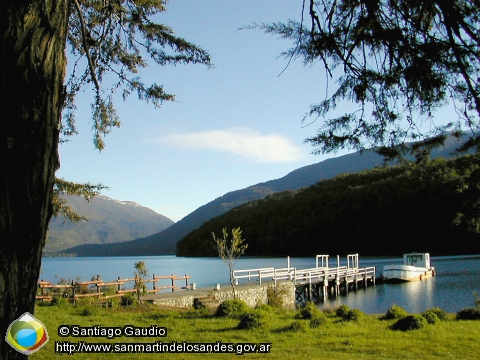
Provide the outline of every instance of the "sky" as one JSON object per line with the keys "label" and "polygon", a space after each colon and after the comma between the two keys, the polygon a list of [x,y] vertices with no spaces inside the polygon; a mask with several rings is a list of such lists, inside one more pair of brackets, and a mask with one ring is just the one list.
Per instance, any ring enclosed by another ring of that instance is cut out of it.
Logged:
{"label": "sky", "polygon": [[300,60],[290,62],[279,54],[294,44],[289,41],[255,30],[237,29],[255,23],[285,22],[289,19],[301,20],[302,0],[170,0],[166,11],[155,19],[171,27],[176,34],[202,47],[210,53],[214,67],[210,69],[202,65],[158,66],[154,64],[138,74],[146,81],[164,85],[165,92],[176,94],[176,102],[166,102],[157,109],[133,96],[115,103],[122,125],[105,137],[106,147],[102,152],[94,149],[90,104],[94,92],[88,89],[78,95],[76,116],[79,135],[71,137],[69,142],[59,145],[61,167],[56,176],[75,182],[102,183],[110,188],[102,194],[121,201],[134,201],[176,221],[180,220],[201,206],[229,192],[281,177],[296,169],[344,153],[312,156],[313,146],[303,143],[306,138],[315,134],[320,125],[319,121],[307,126],[313,119],[302,120],[310,105],[325,99],[326,80],[323,67],[320,63],[305,67]]}

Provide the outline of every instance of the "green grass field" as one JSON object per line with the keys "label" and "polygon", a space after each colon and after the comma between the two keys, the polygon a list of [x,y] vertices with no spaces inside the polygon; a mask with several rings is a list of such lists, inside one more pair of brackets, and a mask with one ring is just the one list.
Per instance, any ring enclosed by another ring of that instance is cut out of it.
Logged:
{"label": "green grass field", "polygon": [[[480,320],[455,320],[455,314],[448,314],[447,318],[434,324],[429,324],[418,330],[400,331],[391,330],[390,326],[398,320],[381,320],[381,315],[366,315],[355,321],[342,320],[334,311],[320,314],[322,319],[320,326],[312,328],[309,320],[299,318],[299,311],[286,311],[266,307],[255,312],[260,315],[261,326],[251,330],[240,330],[236,328],[240,321],[238,316],[216,317],[204,311],[184,311],[159,308],[153,305],[118,306],[106,309],[84,304],[80,304],[75,307],[69,304],[48,306],[37,306],[34,315],[45,324],[50,340],[44,347],[32,355],[32,359],[70,358],[75,359],[101,359],[119,357],[125,359],[155,359],[159,357],[170,359],[189,359],[199,357],[222,359],[230,357],[234,354],[111,354],[76,353],[72,355],[55,353],[55,342],[68,341],[73,344],[78,342],[114,344],[123,343],[133,344],[162,342],[215,343],[272,343],[270,353],[243,354],[242,357],[254,359],[373,359],[477,359],[480,355]],[[78,325],[82,327],[122,327],[126,325],[133,325],[137,327],[146,327],[156,325],[167,328],[167,337],[119,337],[112,339],[104,337],[59,337],[58,328],[62,325]]]}

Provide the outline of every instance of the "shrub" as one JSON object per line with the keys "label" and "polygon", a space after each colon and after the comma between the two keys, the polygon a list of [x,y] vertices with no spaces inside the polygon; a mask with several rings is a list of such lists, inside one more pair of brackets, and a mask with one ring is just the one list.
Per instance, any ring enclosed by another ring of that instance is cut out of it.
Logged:
{"label": "shrub", "polygon": [[480,320],[480,308],[467,308],[459,311],[456,315],[456,319],[459,320]]}
{"label": "shrub", "polygon": [[437,316],[439,320],[443,320],[447,319],[447,313],[443,310],[440,308],[436,307],[436,308],[429,309],[426,311],[431,312],[432,312]]}
{"label": "shrub", "polygon": [[127,306],[136,304],[138,301],[137,297],[132,293],[126,293],[125,295],[121,297],[121,302],[122,306]]}
{"label": "shrub", "polygon": [[321,317],[315,317],[310,320],[310,327],[313,328],[317,328],[321,326],[325,325],[326,321],[326,318],[323,316],[319,316]]}
{"label": "shrub", "polygon": [[273,307],[278,308],[282,308],[284,304],[283,301],[283,297],[287,295],[288,291],[284,288],[277,287],[269,285],[267,289],[267,304]]}
{"label": "shrub", "polygon": [[359,321],[365,315],[361,310],[357,309],[352,309],[351,311],[350,309],[347,313],[343,318],[344,320],[349,321]]}
{"label": "shrub", "polygon": [[383,319],[389,320],[390,319],[400,319],[407,316],[408,314],[404,309],[394,304],[391,308],[390,307],[384,316]]}
{"label": "shrub", "polygon": [[302,309],[297,313],[296,318],[301,319],[311,319],[317,317],[323,316],[322,312],[321,312],[315,304],[311,302],[308,302],[303,309]]}
{"label": "shrub", "polygon": [[256,312],[249,312],[249,313],[242,314],[240,318],[240,322],[237,327],[239,329],[244,329],[248,330],[257,328],[261,326],[262,324],[261,320],[262,316],[260,313]]}
{"label": "shrub", "polygon": [[419,315],[409,315],[400,319],[394,324],[390,327],[394,330],[399,330],[404,331],[420,329],[428,324],[426,319],[423,317]]}
{"label": "shrub", "polygon": [[248,311],[249,309],[247,305],[244,301],[240,300],[225,300],[224,302],[219,305],[216,311],[215,316],[219,317],[234,316],[238,316]]}
{"label": "shrub", "polygon": [[305,327],[303,323],[298,321],[295,321],[290,324],[290,325],[287,329],[287,330],[294,331],[301,331],[305,330]]}
{"label": "shrub", "polygon": [[79,310],[79,315],[82,316],[88,316],[97,315],[100,311],[101,310],[91,305],[87,305],[85,306]]}
{"label": "shrub", "polygon": [[336,316],[344,318],[346,315],[350,310],[350,308],[345,304],[340,306],[335,310]]}
{"label": "shrub", "polygon": [[438,316],[433,311],[429,310],[428,310],[421,314],[421,316],[425,318],[429,324],[434,324],[438,322],[439,320]]}

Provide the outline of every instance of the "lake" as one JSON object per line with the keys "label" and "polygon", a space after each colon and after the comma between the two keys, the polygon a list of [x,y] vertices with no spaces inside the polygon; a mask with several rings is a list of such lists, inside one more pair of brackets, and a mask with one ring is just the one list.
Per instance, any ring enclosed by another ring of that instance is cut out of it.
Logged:
{"label": "lake", "polygon": [[[463,308],[474,306],[474,291],[480,295],[480,255],[465,256],[432,257],[431,261],[436,270],[437,276],[422,281],[398,284],[380,284],[329,300],[318,306],[322,308],[333,308],[345,303],[352,308],[357,308],[369,314],[385,313],[392,304],[397,304],[412,313],[419,313],[433,307],[439,307],[448,312],[456,312]],[[133,278],[134,262],[144,261],[150,275],[182,275],[187,274],[191,276],[189,283],[196,283],[197,288],[209,287],[213,288],[214,284],[229,284],[229,279],[227,267],[220,258],[190,258],[170,256],[145,256],[141,257],[109,257],[43,258],[40,277],[55,284],[62,278],[75,281],[79,276],[81,281],[87,281],[99,274],[104,281],[112,281],[118,278]],[[235,265],[235,270],[254,268],[271,267],[282,268],[287,266],[287,258],[250,257],[238,259]],[[360,257],[359,267],[375,266],[377,270],[377,277],[381,275],[381,271],[384,265],[394,263],[402,263],[401,256],[394,258]],[[290,265],[298,269],[315,267],[315,258],[290,258]],[[337,267],[337,257],[330,257],[330,267]],[[346,256],[340,259],[340,266],[346,265]]]}

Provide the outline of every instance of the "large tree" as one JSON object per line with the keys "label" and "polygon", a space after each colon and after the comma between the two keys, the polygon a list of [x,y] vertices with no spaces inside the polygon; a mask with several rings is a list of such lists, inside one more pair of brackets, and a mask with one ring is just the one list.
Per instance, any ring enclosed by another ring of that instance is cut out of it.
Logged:
{"label": "large tree", "polygon": [[[424,150],[443,140],[448,129],[458,136],[463,130],[469,133],[469,139],[461,148],[479,147],[480,140],[477,134],[479,125],[480,101],[480,0],[303,0],[302,21],[291,21],[287,23],[263,24],[251,26],[293,41],[293,47],[283,53],[289,59],[300,58],[307,64],[321,63],[326,69],[326,96],[324,100],[312,106],[306,117],[312,116],[314,120],[325,117],[317,134],[306,140],[316,146],[315,153],[326,153],[344,148],[360,150],[373,147],[385,155],[394,157],[407,148],[403,143],[413,140],[423,140]],[[457,117],[442,124],[437,111],[448,102],[455,107]],[[340,114],[330,115],[345,100],[354,104],[353,110]]]}
{"label": "large tree", "polygon": [[[62,137],[75,133],[75,94],[84,87],[91,87],[94,91],[92,102],[92,112],[95,146],[100,150],[104,148],[103,136],[120,123],[112,103],[114,92],[118,89],[124,97],[135,91],[142,100],[151,101],[156,106],[167,100],[173,100],[174,96],[165,92],[158,84],[145,85],[136,75],[138,69],[147,66],[147,58],[160,65],[186,63],[198,63],[210,65],[210,57],[204,50],[176,36],[170,28],[154,22],[152,16],[165,10],[165,0],[3,0],[0,4],[0,48],[2,61],[0,95],[0,220],[0,359],[24,358],[5,342],[5,334],[10,323],[26,312],[33,313],[37,281],[39,276],[42,251],[50,218],[59,207],[53,203],[55,193],[64,183],[58,182],[54,191],[54,173],[60,166],[57,149]],[[67,49],[71,49],[72,75],[66,79]],[[117,78],[111,87],[102,83],[110,72]]]}

